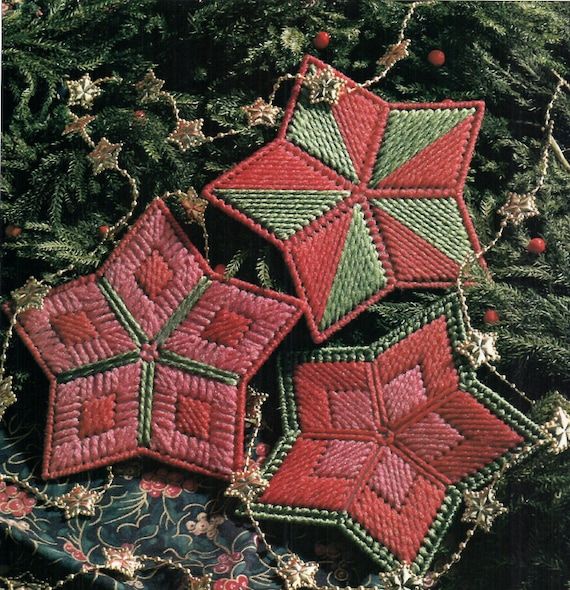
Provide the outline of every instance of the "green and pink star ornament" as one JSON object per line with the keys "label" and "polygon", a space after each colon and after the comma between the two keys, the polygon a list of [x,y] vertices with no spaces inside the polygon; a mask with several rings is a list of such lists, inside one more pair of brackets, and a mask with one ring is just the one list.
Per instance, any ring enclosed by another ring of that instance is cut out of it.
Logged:
{"label": "green and pink star ornament", "polygon": [[314,57],[306,57],[276,139],[204,188],[204,197],[280,249],[289,270],[298,296],[307,303],[307,321],[314,341],[323,342],[369,306],[397,288],[441,288],[453,286],[465,257],[480,248],[462,193],[484,109],[481,101],[426,103],[388,103]]}
{"label": "green and pink star ornament", "polygon": [[[19,310],[16,329],[48,377],[50,386],[43,467],[44,478],[54,478],[85,471],[143,455],[192,471],[230,480],[232,473],[242,467],[247,383],[292,328],[302,314],[302,303],[297,299],[222,276],[212,271],[161,198],[153,201],[98,271],[49,290],[35,280],[14,295]],[[89,502],[77,487],[66,500],[71,515],[89,512]]]}
{"label": "green and pink star ornament", "polygon": [[281,364],[280,377],[283,433],[259,477],[264,481],[263,489],[250,506],[255,518],[335,527],[343,532],[386,572],[425,576],[442,539],[460,507],[465,502],[464,519],[486,530],[502,510],[489,487],[499,472],[545,439],[539,427],[476,379],[473,365],[456,349],[466,336],[459,301],[450,295],[417,316],[403,322],[398,329],[369,346],[329,347],[284,355]]}

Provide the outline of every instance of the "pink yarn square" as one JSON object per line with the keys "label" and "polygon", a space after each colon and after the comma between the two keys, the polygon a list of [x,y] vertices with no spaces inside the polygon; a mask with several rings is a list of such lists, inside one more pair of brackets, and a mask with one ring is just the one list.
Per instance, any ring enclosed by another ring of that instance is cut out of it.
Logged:
{"label": "pink yarn square", "polygon": [[[49,371],[57,374],[82,365],[88,364],[135,349],[132,339],[118,321],[91,275],[72,282],[55,289],[45,298],[43,308],[39,310],[32,309],[21,315],[19,321],[29,338],[28,342],[38,355]],[[82,313],[92,327],[91,337],[85,339],[65,340],[57,329],[58,319],[69,315],[77,317]]]}
{"label": "pink yarn square", "polygon": [[[275,334],[276,326],[284,325],[295,311],[295,307],[250,292],[246,292],[234,285],[215,282],[211,284],[185,319],[165,342],[164,349],[172,350],[198,361],[240,374],[246,373],[261,354]],[[212,324],[219,321],[219,314],[230,312],[242,319],[238,320],[241,336],[235,340],[235,345],[219,343],[211,336]]]}
{"label": "pink yarn square", "polygon": [[[93,468],[103,463],[118,461],[129,456],[137,447],[138,411],[138,395],[140,368],[137,363],[113,369],[91,376],[77,379],[69,383],[58,385],[55,394],[55,402],[48,419],[48,439],[51,443],[46,450],[44,461],[44,469],[52,477]],[[104,399],[114,396],[114,414],[111,428],[89,435],[85,433],[81,436],[81,420],[85,405]]]}

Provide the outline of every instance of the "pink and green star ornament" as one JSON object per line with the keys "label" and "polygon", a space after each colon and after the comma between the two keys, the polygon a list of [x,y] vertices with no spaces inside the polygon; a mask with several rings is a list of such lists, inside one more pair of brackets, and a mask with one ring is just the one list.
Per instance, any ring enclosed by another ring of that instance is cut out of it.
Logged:
{"label": "pink and green star ornament", "polygon": [[[12,295],[20,312],[15,327],[49,379],[50,388],[43,467],[44,478],[56,478],[145,455],[179,467],[225,479],[242,466],[247,383],[302,315],[302,303],[297,299],[224,277],[212,271],[161,199],[154,200],[98,271],[50,290],[33,279]],[[69,510],[89,510],[77,488],[68,498]]]}
{"label": "pink and green star ornament", "polygon": [[502,509],[493,496],[493,488],[486,488],[503,469],[517,459],[521,451],[535,450],[545,440],[541,429],[496,394],[477,381],[473,366],[456,349],[465,338],[461,308],[456,296],[450,296],[403,322],[394,332],[369,346],[333,347],[283,355],[281,366],[281,400],[283,432],[260,476],[268,481],[261,495],[249,505],[256,519],[337,527],[378,564],[384,573],[408,571],[418,576],[425,576],[441,541],[463,501],[465,505],[464,518],[486,530]]}
{"label": "pink and green star ornament", "polygon": [[462,194],[484,108],[481,101],[426,103],[388,103],[314,57],[306,57],[276,139],[204,188],[204,197],[277,247],[282,253],[298,296],[307,303],[307,319],[312,337],[317,343],[325,340],[367,308],[396,289],[452,287],[465,257],[480,249]]}

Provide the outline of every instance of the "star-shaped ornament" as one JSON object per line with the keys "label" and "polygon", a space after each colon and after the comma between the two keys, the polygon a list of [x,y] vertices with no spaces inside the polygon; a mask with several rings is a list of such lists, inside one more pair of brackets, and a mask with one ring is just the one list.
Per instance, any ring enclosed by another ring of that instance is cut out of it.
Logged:
{"label": "star-shaped ornament", "polygon": [[500,359],[500,356],[496,348],[497,335],[492,333],[486,333],[473,329],[466,340],[458,344],[457,349],[460,353],[467,357],[470,362],[475,368],[479,368],[483,364],[491,363]]}
{"label": "star-shaped ornament", "polygon": [[102,91],[94,80],[92,81],[89,74],[86,74],[79,79],[80,80],[68,81],[66,83],[69,93],[68,104],[71,106],[78,105],[89,110],[92,106],[95,98],[100,95]]}
{"label": "star-shaped ornament", "polygon": [[122,143],[112,143],[107,140],[107,138],[103,137],[92,151],[88,154],[88,158],[91,160],[93,167],[93,172],[96,176],[105,170],[118,168],[118,156],[122,148]]}
{"label": "star-shaped ornament", "polygon": [[183,152],[187,150],[201,145],[206,141],[206,137],[203,132],[203,119],[186,120],[182,119],[178,119],[175,130],[170,133],[168,140],[176,144]]}
{"label": "star-shaped ornament", "polygon": [[297,554],[290,554],[283,558],[284,565],[277,569],[278,576],[282,578],[284,584],[285,590],[299,590],[305,588],[314,588],[316,585],[316,577],[319,567],[317,563],[313,562],[304,562]]}
{"label": "star-shaped ornament", "polygon": [[537,216],[540,214],[536,204],[536,197],[532,194],[519,194],[510,192],[507,196],[507,201],[498,211],[506,220],[516,226],[521,224],[524,221],[529,218]]}
{"label": "star-shaped ornament", "polygon": [[477,492],[469,490],[464,493],[465,509],[462,518],[463,522],[474,524],[486,532],[489,532],[496,518],[502,514],[507,513],[507,508],[495,498],[495,492],[492,486]]}
{"label": "star-shaped ornament", "polygon": [[210,574],[206,574],[198,578],[191,577],[189,581],[188,590],[211,590],[212,578]]}
{"label": "star-shaped ornament", "polygon": [[264,462],[261,474],[269,483],[264,492],[249,505],[254,518],[306,524],[308,517],[314,525],[334,527],[349,537],[386,573],[405,565],[415,574],[426,572],[440,542],[456,515],[464,489],[479,489],[523,449],[536,449],[536,442],[543,439],[542,430],[477,381],[473,366],[454,351],[465,330],[458,297],[452,295],[423,310],[422,314],[403,322],[390,334],[367,346],[335,346],[288,353],[281,358],[279,376],[283,431],[270,457]]}
{"label": "star-shaped ornament", "polygon": [[42,309],[44,299],[49,292],[50,288],[33,277],[30,277],[23,286],[13,291],[11,295],[16,307],[19,312],[24,312],[31,309]]}
{"label": "star-shaped ornament", "polygon": [[338,103],[346,83],[342,78],[338,77],[329,65],[313,73],[306,75],[303,83],[309,92],[309,102],[312,104],[325,103],[332,106]]}
{"label": "star-shaped ornament", "polygon": [[258,98],[250,105],[242,107],[242,109],[246,114],[248,125],[253,126],[259,125],[266,126],[273,126],[275,125],[281,109],[271,104],[267,103],[262,97]]}
{"label": "star-shaped ornament", "polygon": [[12,385],[12,376],[2,377],[0,380],[0,419],[2,418],[7,408],[16,403],[17,399],[13,392]]}
{"label": "star-shaped ornament", "polygon": [[[204,198],[280,250],[298,297],[305,301],[307,322],[315,343],[324,341],[371,305],[396,289],[441,288],[454,286],[465,258],[481,250],[462,193],[485,105],[478,101],[427,103],[389,103],[313,57],[305,58],[276,138],[203,189]],[[484,265],[478,257],[476,265]]]}
{"label": "star-shaped ornament", "polygon": [[257,463],[250,463],[244,470],[233,473],[230,484],[226,490],[225,495],[229,497],[235,497],[239,499],[244,503],[253,501],[257,497],[265,490],[268,485],[268,481],[262,476]]}
{"label": "star-shaped ornament", "polygon": [[129,547],[125,546],[120,548],[112,547],[108,547],[103,549],[105,560],[104,568],[109,570],[118,572],[130,579],[134,577],[135,573],[143,567],[143,565],[137,556],[134,555],[133,550]]}
{"label": "star-shaped ornament", "polygon": [[570,446],[570,415],[562,407],[558,407],[554,417],[546,426],[549,433],[553,438],[553,444],[552,448],[555,453],[560,453],[566,451]]}
{"label": "star-shaped ornament", "polygon": [[162,88],[165,82],[161,79],[157,78],[153,70],[146,73],[142,80],[136,83],[135,87],[139,93],[142,102],[149,102],[156,101],[159,97]]}
{"label": "star-shaped ornament", "polygon": [[384,590],[423,590],[424,586],[424,582],[422,578],[414,574],[407,565],[399,568],[398,569],[389,573],[381,575]]}
{"label": "star-shaped ornament", "polygon": [[62,135],[66,135],[74,133],[83,133],[85,130],[88,124],[92,122],[96,117],[91,115],[87,115],[80,117],[74,115],[74,120],[65,127]]}
{"label": "star-shaped ornament", "polygon": [[198,196],[194,188],[190,187],[186,193],[180,193],[180,203],[187,215],[190,221],[203,225],[205,221],[205,213],[208,203],[206,200]]}
{"label": "star-shaped ornament", "polygon": [[223,279],[209,266],[162,199],[154,199],[98,271],[51,289],[41,310],[30,309],[18,315],[16,327],[51,382],[43,474],[46,479],[61,477],[145,455],[181,468],[227,480],[244,465],[244,426],[248,382],[298,321],[304,306],[295,298],[232,279]]}
{"label": "star-shaped ornament", "polygon": [[70,492],[58,497],[57,502],[58,506],[63,509],[65,518],[68,519],[78,516],[92,517],[95,513],[95,507],[99,497],[98,493],[87,489],[83,486],[78,484],[73,487]]}
{"label": "star-shaped ornament", "polygon": [[406,58],[409,54],[408,47],[410,44],[410,39],[405,39],[398,43],[390,45],[384,55],[378,59],[378,65],[389,68],[399,61]]}

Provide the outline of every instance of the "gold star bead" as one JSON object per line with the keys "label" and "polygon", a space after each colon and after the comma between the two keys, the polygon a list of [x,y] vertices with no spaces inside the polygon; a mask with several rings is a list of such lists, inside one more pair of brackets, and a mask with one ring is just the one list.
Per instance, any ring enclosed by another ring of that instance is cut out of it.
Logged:
{"label": "gold star bead", "polygon": [[180,193],[180,204],[184,209],[190,221],[203,225],[205,221],[205,212],[208,202],[198,196],[194,188],[190,187],[186,193]]}
{"label": "gold star bead", "polygon": [[74,120],[65,127],[62,135],[66,135],[74,133],[81,133],[85,131],[86,126],[97,117],[91,115],[87,115],[80,117],[74,116]]}
{"label": "gold star bead", "polygon": [[251,126],[261,125],[266,126],[275,126],[277,118],[280,112],[280,108],[265,102],[262,98],[258,98],[250,105],[242,107],[242,109],[246,114],[248,125]]}
{"label": "gold star bead", "polygon": [[157,100],[165,81],[156,77],[153,70],[148,71],[142,79],[134,85],[140,95],[142,102],[149,102]]}
{"label": "gold star bead", "polygon": [[96,82],[92,81],[89,74],[86,74],[78,80],[68,81],[66,83],[69,93],[68,104],[71,106],[77,105],[89,109],[92,107],[94,100],[102,92]]}
{"label": "gold star bead", "polygon": [[188,590],[210,590],[212,579],[210,573],[205,575],[198,578],[190,578],[189,583]]}
{"label": "gold star bead", "polygon": [[142,564],[138,558],[134,555],[132,550],[128,547],[121,547],[119,548],[113,547],[103,549],[105,560],[104,568],[109,570],[118,572],[129,578],[133,578],[136,572],[142,568]]}
{"label": "gold star bead", "polygon": [[302,588],[312,588],[316,587],[316,577],[319,567],[317,563],[311,562],[304,562],[295,554],[291,554],[283,559],[284,565],[277,569],[277,574],[283,579],[285,590],[298,590]]}
{"label": "gold star bead", "polygon": [[489,487],[477,492],[466,491],[464,495],[465,509],[462,519],[463,522],[475,524],[486,532],[489,532],[495,519],[502,514],[507,512],[506,507],[501,503],[495,499],[493,487]]}
{"label": "gold star bead", "polygon": [[33,308],[34,309],[42,309],[44,299],[50,290],[50,288],[31,276],[23,286],[13,291],[11,295],[18,311],[23,312]]}
{"label": "gold star bead", "polygon": [[190,148],[196,147],[202,144],[207,140],[202,130],[203,124],[203,119],[188,120],[178,119],[176,128],[168,137],[169,141],[175,143],[183,152]]}
{"label": "gold star bead", "polygon": [[14,404],[17,400],[13,392],[12,385],[12,376],[0,378],[0,419],[2,418],[7,408]]}
{"label": "gold star bead", "polygon": [[399,61],[405,58],[409,55],[408,47],[410,43],[410,39],[405,39],[400,42],[389,46],[388,47],[384,55],[378,59],[378,65],[383,66],[388,68],[392,66]]}
{"label": "gold star bead", "polygon": [[466,341],[460,343],[457,347],[458,352],[467,357],[474,368],[479,368],[482,364],[492,362],[500,359],[496,346],[496,342],[497,338],[496,334],[481,332],[477,330],[472,330]]}
{"label": "gold star bead", "polygon": [[309,100],[311,104],[326,103],[330,105],[335,105],[338,101],[345,85],[345,81],[335,75],[331,67],[327,66],[316,73],[306,76],[304,83],[305,87],[309,90]]}
{"label": "gold star bead", "polygon": [[406,565],[382,576],[382,580],[384,583],[383,590],[421,590],[425,587],[422,578],[414,574]]}
{"label": "gold star bead", "polygon": [[81,485],[75,485],[69,492],[59,497],[57,501],[59,506],[63,509],[65,518],[68,519],[78,516],[85,516],[90,517],[95,515],[95,506],[98,499],[98,494],[85,488]]}
{"label": "gold star bead", "polygon": [[262,476],[258,466],[254,463],[250,463],[244,470],[232,473],[231,482],[226,490],[225,495],[229,497],[235,497],[239,499],[243,502],[249,502],[253,500],[266,489],[269,484],[267,480]]}
{"label": "gold star bead", "polygon": [[98,143],[91,153],[87,154],[92,163],[94,175],[96,175],[108,169],[114,169],[118,168],[118,156],[122,148],[121,142],[116,144],[109,142],[104,136]]}
{"label": "gold star bead", "polygon": [[523,195],[511,192],[507,194],[507,201],[498,211],[506,220],[516,226],[520,224],[525,220],[532,217],[538,216],[540,213],[536,205],[536,197],[532,194],[523,194]]}
{"label": "gold star bead", "polygon": [[570,416],[562,407],[558,407],[554,417],[546,426],[549,433],[553,438],[553,444],[552,448],[555,453],[560,453],[567,450],[570,446]]}

